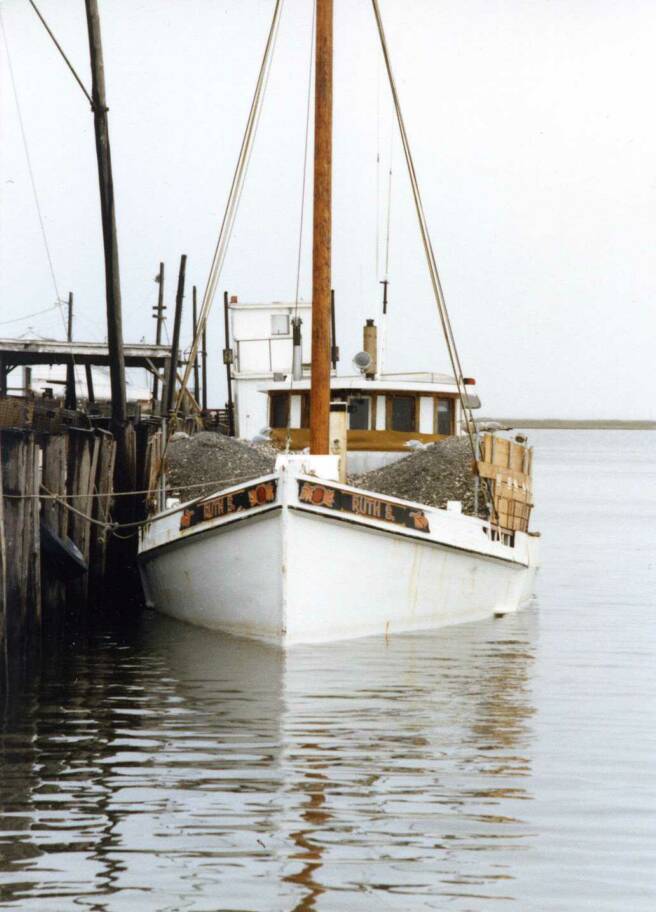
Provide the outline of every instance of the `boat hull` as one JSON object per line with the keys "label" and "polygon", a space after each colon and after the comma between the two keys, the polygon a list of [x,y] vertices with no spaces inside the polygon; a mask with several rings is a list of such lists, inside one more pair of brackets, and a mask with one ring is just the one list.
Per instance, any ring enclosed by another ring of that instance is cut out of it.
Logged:
{"label": "boat hull", "polygon": [[[220,491],[210,502],[224,506],[233,495],[247,504],[246,497],[268,485],[277,487],[272,501],[200,521],[184,529],[185,507],[165,520],[166,526],[146,533],[142,542],[140,565],[148,604],[166,614],[192,624],[285,646],[434,628],[515,611],[531,598],[537,559],[537,538],[516,532],[512,547],[490,537],[490,527],[476,518],[374,495],[311,476],[286,471],[254,481],[248,489]],[[393,521],[335,508],[337,494],[346,503],[374,513],[381,503]],[[323,491],[325,502],[317,502],[316,489]],[[411,528],[420,515],[420,529]]]}

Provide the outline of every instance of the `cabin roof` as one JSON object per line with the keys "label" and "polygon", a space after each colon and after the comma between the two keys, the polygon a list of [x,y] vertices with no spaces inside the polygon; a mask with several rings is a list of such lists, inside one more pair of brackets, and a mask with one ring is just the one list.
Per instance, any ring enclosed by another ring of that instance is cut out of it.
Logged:
{"label": "cabin roof", "polygon": [[280,309],[287,311],[302,310],[304,311],[311,310],[312,305],[310,301],[299,301],[298,303],[293,301],[278,301],[266,302],[230,301],[228,306],[232,310],[261,310],[268,311]]}
{"label": "cabin roof", "polygon": [[[457,395],[457,387],[454,379],[445,374],[425,374],[409,374],[385,375],[381,378],[369,380],[361,375],[332,377],[330,384],[332,390],[354,390],[361,394],[378,392],[382,393],[403,391],[429,394],[442,392]],[[266,383],[259,387],[260,392],[290,392],[290,384],[295,392],[310,390],[311,382],[309,377],[291,382],[288,376],[285,380]]]}

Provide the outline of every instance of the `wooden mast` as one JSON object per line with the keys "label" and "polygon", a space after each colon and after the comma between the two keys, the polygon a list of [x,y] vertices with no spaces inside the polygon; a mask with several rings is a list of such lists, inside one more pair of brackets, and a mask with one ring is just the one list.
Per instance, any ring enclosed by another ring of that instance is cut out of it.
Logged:
{"label": "wooden mast", "polygon": [[127,443],[127,413],[124,352],[123,348],[122,319],[117,236],[110,148],[100,23],[97,0],[85,0],[89,41],[92,82],[92,96],[100,192],[105,268],[107,321],[111,392],[112,428],[117,441],[117,473],[118,489],[122,492],[134,489],[136,466]]}
{"label": "wooden mast", "polygon": [[332,132],[333,0],[317,0],[316,11],[315,115],[314,148],[313,268],[312,301],[312,359],[310,417],[310,450],[312,454],[328,454],[329,449],[330,378],[331,354],[331,238]]}

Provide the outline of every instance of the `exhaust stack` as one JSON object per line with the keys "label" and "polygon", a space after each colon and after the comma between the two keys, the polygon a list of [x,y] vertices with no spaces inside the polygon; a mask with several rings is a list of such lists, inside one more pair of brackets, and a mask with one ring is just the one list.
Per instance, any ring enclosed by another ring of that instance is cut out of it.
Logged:
{"label": "exhaust stack", "polygon": [[363,350],[370,356],[371,360],[369,367],[365,370],[365,375],[368,379],[372,379],[376,376],[377,370],[377,329],[373,319],[367,319],[363,332]]}

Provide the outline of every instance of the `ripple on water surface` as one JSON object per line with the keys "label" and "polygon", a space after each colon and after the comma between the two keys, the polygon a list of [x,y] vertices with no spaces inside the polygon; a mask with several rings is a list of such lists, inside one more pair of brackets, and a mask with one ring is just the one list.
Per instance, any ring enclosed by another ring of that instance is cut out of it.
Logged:
{"label": "ripple on water surface", "polygon": [[[545,432],[538,468],[545,549],[538,604],[513,617],[418,635],[300,648],[287,653],[215,635],[150,615],[131,633],[105,633],[48,661],[28,696],[8,707],[2,734],[0,769],[0,907],[21,912],[220,910],[494,909],[653,909],[654,719],[653,556],[654,501],[642,500],[644,514],[616,521],[625,473],[629,489],[654,479],[653,460],[645,459],[640,439],[617,432],[627,452],[615,465],[606,512],[593,505],[594,461],[610,472],[599,437]],[[587,467],[572,477],[572,459]],[[625,574],[607,560],[612,549]]]}

